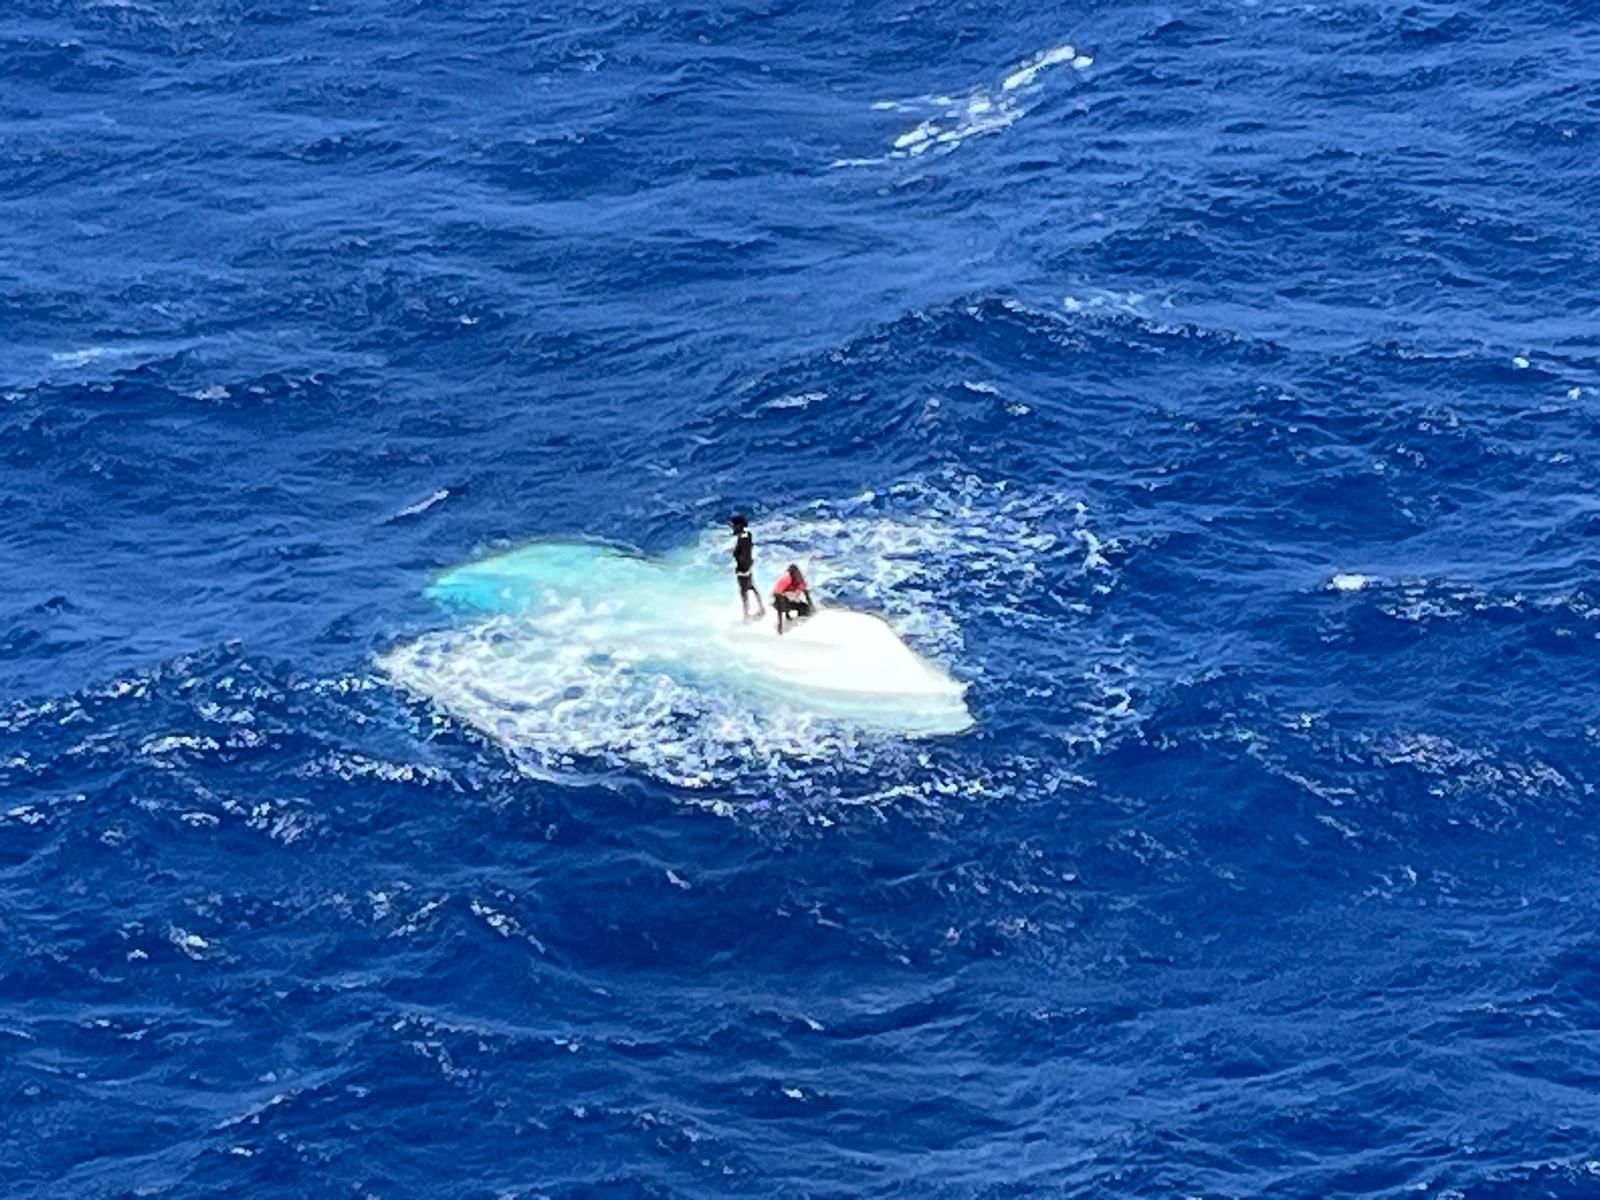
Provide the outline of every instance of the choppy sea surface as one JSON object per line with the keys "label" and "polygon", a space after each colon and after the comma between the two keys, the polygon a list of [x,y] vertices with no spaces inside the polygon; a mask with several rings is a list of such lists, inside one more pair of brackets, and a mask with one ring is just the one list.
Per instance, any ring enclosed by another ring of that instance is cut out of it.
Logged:
{"label": "choppy sea surface", "polygon": [[[1582,1198],[1600,1195],[1600,712],[1600,18],[1584,3],[1508,2],[519,4],[504,0],[11,0],[0,15],[0,1170],[7,1198],[1262,1197]],[[544,538],[718,557],[732,509],[750,513],[759,544],[804,558],[824,598],[885,615],[918,651],[967,684],[973,728],[951,737],[898,737],[584,651],[546,622],[462,621],[423,596],[442,569]],[[421,645],[431,657],[402,681],[388,665]]]}

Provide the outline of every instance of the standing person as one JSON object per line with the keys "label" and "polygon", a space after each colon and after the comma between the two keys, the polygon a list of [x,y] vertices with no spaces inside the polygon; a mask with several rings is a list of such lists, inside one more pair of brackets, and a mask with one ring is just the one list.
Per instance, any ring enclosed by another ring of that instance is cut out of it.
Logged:
{"label": "standing person", "polygon": [[753,579],[753,537],[748,528],[748,522],[743,514],[734,514],[729,521],[735,537],[732,553],[740,595],[741,607],[745,619],[750,619],[749,598],[754,597],[757,607],[756,618],[764,617],[765,609]]}
{"label": "standing person", "polygon": [[776,582],[773,589],[773,602],[777,617],[777,632],[781,635],[784,631],[785,616],[789,616],[791,625],[797,619],[810,616],[814,609],[808,583],[796,564],[791,563],[783,575]]}

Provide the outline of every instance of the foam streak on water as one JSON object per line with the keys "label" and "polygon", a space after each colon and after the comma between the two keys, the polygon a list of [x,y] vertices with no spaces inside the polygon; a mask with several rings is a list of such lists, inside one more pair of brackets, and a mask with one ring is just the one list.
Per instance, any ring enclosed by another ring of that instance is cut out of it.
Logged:
{"label": "foam streak on water", "polygon": [[[921,116],[916,125],[894,136],[887,159],[916,158],[930,153],[941,154],[954,151],[972,137],[1002,132],[1026,115],[1042,99],[1037,93],[1042,75],[1063,64],[1081,72],[1093,65],[1093,57],[1078,52],[1073,45],[1063,44],[1040,52],[1004,76],[996,88],[978,87],[959,99],[940,94],[905,100],[883,100],[872,105],[876,110]],[[886,159],[841,159],[833,163],[834,167],[871,165]]]}

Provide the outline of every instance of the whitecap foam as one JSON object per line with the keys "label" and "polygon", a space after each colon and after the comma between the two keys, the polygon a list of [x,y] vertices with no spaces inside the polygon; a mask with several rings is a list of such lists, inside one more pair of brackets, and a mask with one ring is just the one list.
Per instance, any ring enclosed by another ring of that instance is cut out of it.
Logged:
{"label": "whitecap foam", "polygon": [[442,488],[435,491],[425,498],[407,505],[396,511],[391,520],[398,520],[418,515],[424,512],[449,498],[452,493],[448,488]]}
{"label": "whitecap foam", "polygon": [[50,375],[56,371],[79,372],[94,368],[113,371],[130,370],[187,349],[196,344],[191,340],[173,340],[169,341],[131,342],[106,345],[96,345],[49,352]]}
{"label": "whitecap foam", "polygon": [[1354,592],[1363,590],[1371,586],[1373,582],[1371,577],[1357,573],[1336,573],[1329,578],[1326,585],[1329,590],[1345,592]]}
{"label": "whitecap foam", "polygon": [[1008,92],[1033,84],[1040,72],[1061,63],[1072,63],[1077,57],[1075,46],[1064,44],[1042,52],[1010,74],[1002,82],[1002,90]]}
{"label": "whitecap foam", "polygon": [[1065,295],[1061,301],[1064,310],[1075,315],[1092,316],[1108,314],[1112,316],[1133,316],[1148,320],[1145,308],[1146,295],[1131,291],[1122,292],[1103,289],[1090,289],[1085,296]]}
{"label": "whitecap foam", "polygon": [[106,357],[113,352],[107,347],[88,347],[76,350],[51,353],[51,361],[58,365],[69,368],[83,367]]}
{"label": "whitecap foam", "polygon": [[1078,52],[1072,44],[1061,44],[1036,53],[1004,75],[995,86],[975,88],[964,96],[932,95],[905,100],[880,100],[873,103],[872,109],[918,116],[916,124],[893,137],[888,153],[881,157],[835,159],[834,168],[873,165],[889,159],[912,158],[931,153],[950,153],[971,137],[1000,132],[1016,123],[1038,103],[1042,76],[1064,65],[1081,72],[1094,63],[1092,57]]}

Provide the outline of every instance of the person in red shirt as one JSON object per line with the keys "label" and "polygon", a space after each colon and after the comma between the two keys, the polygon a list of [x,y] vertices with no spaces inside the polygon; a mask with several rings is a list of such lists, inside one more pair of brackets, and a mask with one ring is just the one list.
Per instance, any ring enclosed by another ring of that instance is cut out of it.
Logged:
{"label": "person in red shirt", "polygon": [[780,635],[784,632],[785,616],[789,618],[791,624],[797,619],[810,616],[814,609],[808,583],[797,565],[791,563],[785,572],[775,583],[772,594],[773,607],[777,615],[777,631]]}

